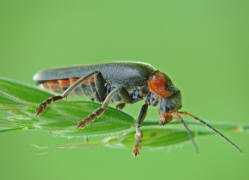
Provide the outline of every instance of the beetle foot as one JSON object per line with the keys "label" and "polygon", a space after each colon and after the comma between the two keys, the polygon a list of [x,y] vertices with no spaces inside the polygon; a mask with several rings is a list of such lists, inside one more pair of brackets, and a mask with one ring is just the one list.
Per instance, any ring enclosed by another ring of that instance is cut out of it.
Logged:
{"label": "beetle foot", "polygon": [[41,113],[42,113],[45,108],[46,108],[47,104],[48,103],[43,102],[43,104],[42,102],[36,110],[36,116],[37,116]]}
{"label": "beetle foot", "polygon": [[162,120],[160,120],[160,126],[164,126],[166,124],[166,120],[164,119]]}
{"label": "beetle foot", "polygon": [[125,106],[127,104],[123,103],[119,103],[121,104],[116,105],[116,108],[120,110],[122,110]]}
{"label": "beetle foot", "polygon": [[83,128],[87,125],[90,124],[94,119],[95,121],[96,116],[97,117],[96,113],[92,113],[94,114],[91,114],[86,118],[85,119],[80,121],[77,125],[77,128]]}
{"label": "beetle foot", "polygon": [[139,153],[140,149],[141,149],[141,145],[139,144],[141,144],[141,140],[143,135],[141,131],[139,130],[141,129],[137,129],[137,131],[135,135],[135,142],[136,140],[133,152],[134,154],[134,158],[136,158]]}
{"label": "beetle foot", "polygon": [[133,151],[134,157],[135,159],[139,153],[139,151],[141,148],[140,144],[136,144]]}
{"label": "beetle foot", "polygon": [[63,98],[63,96],[55,96],[51,97],[46,100],[42,102],[36,110],[36,116],[37,116],[42,113],[49,103],[50,104],[52,102],[59,100]]}
{"label": "beetle foot", "polygon": [[87,121],[83,120],[78,123],[76,128],[84,128],[86,126],[86,122]]}
{"label": "beetle foot", "polygon": [[92,113],[93,114],[87,115],[89,116],[78,123],[77,128],[84,127],[89,124],[93,121],[98,117],[102,115],[105,109],[106,108],[101,107],[99,108]]}
{"label": "beetle foot", "polygon": [[160,125],[162,126],[172,121],[173,119],[174,121],[174,113],[176,112],[171,112],[165,113],[160,110],[159,109],[160,118],[161,116]]}

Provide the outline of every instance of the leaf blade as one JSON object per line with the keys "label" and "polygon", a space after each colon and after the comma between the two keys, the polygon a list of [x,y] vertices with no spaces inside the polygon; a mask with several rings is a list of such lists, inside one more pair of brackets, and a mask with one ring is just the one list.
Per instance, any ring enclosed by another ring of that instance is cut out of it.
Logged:
{"label": "leaf blade", "polygon": [[18,104],[35,103],[39,103],[43,100],[47,98],[53,94],[51,94],[49,93],[33,87],[31,86],[20,83],[18,83],[14,81],[9,80],[5,78],[0,78],[0,95],[1,93],[0,100],[1,104],[5,104],[9,102],[8,101],[7,99],[10,99]]}

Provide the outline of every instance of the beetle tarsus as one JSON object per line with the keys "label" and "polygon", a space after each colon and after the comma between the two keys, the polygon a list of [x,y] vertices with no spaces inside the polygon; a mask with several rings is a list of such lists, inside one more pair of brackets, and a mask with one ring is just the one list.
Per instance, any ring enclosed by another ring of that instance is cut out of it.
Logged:
{"label": "beetle tarsus", "polygon": [[42,103],[43,104],[40,104],[38,108],[36,110],[36,116],[37,116],[46,108],[46,104]]}
{"label": "beetle tarsus", "polygon": [[161,118],[160,123],[161,126],[163,126],[173,120],[174,120],[174,116],[173,115],[174,111],[170,112],[166,112],[166,113],[161,110],[159,110],[159,114]]}
{"label": "beetle tarsus", "polygon": [[117,104],[116,107],[117,109],[121,110],[125,107],[126,103],[119,103],[121,104]]}
{"label": "beetle tarsus", "polygon": [[102,114],[106,108],[102,108],[102,107],[98,109],[92,113],[93,114],[88,115],[88,117],[78,123],[77,128],[82,128],[89,124],[93,121],[99,116],[102,115]]}
{"label": "beetle tarsus", "polygon": [[164,120],[160,120],[160,126],[164,126],[166,123],[166,121]]}
{"label": "beetle tarsus", "polygon": [[141,146],[139,145],[135,145],[134,152],[133,150],[134,158],[136,158],[139,153],[139,151],[141,148]]}
{"label": "beetle tarsus", "polygon": [[84,119],[83,121],[80,121],[77,125],[76,127],[78,128],[82,128],[85,127],[86,123]]}
{"label": "beetle tarsus", "polygon": [[51,97],[46,100],[42,102],[36,110],[36,116],[38,116],[40,114],[46,109],[47,105],[55,101],[59,100],[63,98],[63,96],[55,96]]}
{"label": "beetle tarsus", "polygon": [[142,137],[143,136],[141,131],[138,129],[137,130],[137,131],[135,135],[136,142],[134,148],[133,152],[134,154],[134,158],[136,158],[139,153],[139,152],[141,148],[141,144],[140,146]]}

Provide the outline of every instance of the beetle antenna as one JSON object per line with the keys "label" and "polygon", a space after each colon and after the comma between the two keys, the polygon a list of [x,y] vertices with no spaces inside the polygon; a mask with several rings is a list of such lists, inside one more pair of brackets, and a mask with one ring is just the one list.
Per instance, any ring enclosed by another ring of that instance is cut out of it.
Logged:
{"label": "beetle antenna", "polygon": [[177,112],[183,115],[186,115],[191,117],[196,120],[205,125],[212,130],[217,134],[219,135],[225,140],[238,150],[240,152],[242,152],[242,150],[234,143],[220,132],[216,129],[210,125],[206,122],[202,120],[190,113],[186,112]]}
{"label": "beetle antenna", "polygon": [[187,133],[188,133],[193,144],[196,152],[199,153],[199,149],[196,143],[193,135],[191,131],[181,116],[177,113],[176,114],[177,116],[181,121],[187,131]]}

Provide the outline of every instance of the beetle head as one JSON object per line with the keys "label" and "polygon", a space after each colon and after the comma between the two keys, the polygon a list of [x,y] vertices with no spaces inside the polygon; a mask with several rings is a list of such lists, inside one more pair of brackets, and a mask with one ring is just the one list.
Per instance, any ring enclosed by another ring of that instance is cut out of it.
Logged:
{"label": "beetle head", "polygon": [[163,125],[173,120],[174,120],[175,115],[182,106],[181,98],[181,94],[180,91],[177,91],[176,93],[167,98],[160,98],[160,106],[159,113],[161,117],[161,125]]}
{"label": "beetle head", "polygon": [[148,81],[148,85],[151,93],[150,102],[155,102],[151,105],[156,105],[159,99],[160,101],[160,106],[159,113],[161,117],[161,125],[163,125],[177,118],[181,121],[190,136],[190,137],[197,152],[198,152],[198,148],[194,140],[193,135],[184,120],[181,116],[182,115],[186,115],[203,124],[212,130],[217,134],[219,134],[222,138],[228,142],[233,146],[239,151],[242,152],[242,150],[235,144],[216,129],[214,128],[206,122],[202,120],[190,113],[186,112],[178,111],[182,106],[181,99],[181,94],[179,90],[175,87],[169,77],[165,74],[161,72],[157,71],[156,71],[149,77]]}
{"label": "beetle head", "polygon": [[154,93],[158,95],[160,100],[160,106],[159,113],[162,119],[160,124],[164,124],[172,120],[174,115],[173,112],[175,112],[182,107],[181,98],[181,94],[179,90],[173,84],[170,78],[164,73],[157,71],[156,71],[149,77],[148,81],[148,85],[150,89],[151,92]]}

